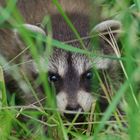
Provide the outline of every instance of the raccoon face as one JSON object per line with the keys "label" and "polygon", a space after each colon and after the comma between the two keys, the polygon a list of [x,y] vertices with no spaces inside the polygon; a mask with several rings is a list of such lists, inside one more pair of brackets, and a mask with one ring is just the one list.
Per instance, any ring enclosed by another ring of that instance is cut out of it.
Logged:
{"label": "raccoon face", "polygon": [[[110,65],[114,64],[113,63],[112,60],[105,58],[107,59],[101,58],[97,58],[93,60],[89,59],[88,56],[82,54],[67,52],[63,50],[56,48],[54,48],[52,56],[50,56],[47,70],[48,72],[48,78],[49,82],[53,83],[55,87],[56,91],[56,94],[57,106],[60,111],[62,115],[66,116],[69,119],[73,119],[75,115],[75,113],[68,114],[65,112],[66,110],[74,112],[77,111],[88,111],[91,109],[92,103],[94,103],[96,99],[92,94],[92,90],[91,87],[95,85],[91,82],[94,81],[94,75],[91,70],[93,66],[97,68],[98,69],[108,69]],[[102,39],[102,33],[105,38],[109,39],[110,34],[116,36],[117,32],[114,33],[110,30],[117,30],[120,28],[120,24],[118,21],[110,20],[109,21],[105,21],[96,26],[93,30],[93,31],[97,32],[101,36],[100,40],[101,44],[100,49],[103,54],[107,53],[105,54],[112,53],[108,47],[112,47]],[[29,28],[31,27],[26,25],[28,29],[39,32],[41,31],[37,28],[33,29],[35,27]]]}
{"label": "raccoon face", "polygon": [[[50,59],[48,66],[48,78],[49,82],[53,83],[55,87],[56,91],[56,94],[57,106],[63,116],[64,115],[67,119],[71,120],[74,118],[76,113],[80,111],[81,112],[86,112],[90,111],[92,104],[96,101],[96,97],[93,94],[93,86],[97,86],[98,85],[94,85],[95,78],[95,74],[93,71],[93,67],[95,67],[98,69],[108,69],[112,62],[108,59],[104,59],[98,58],[92,60],[86,56],[81,54],[67,52],[61,51],[63,50],[56,49]],[[84,120],[83,119],[82,113],[78,116],[78,121]]]}
{"label": "raccoon face", "polygon": [[[54,53],[49,62],[49,72],[48,70],[49,77],[49,81],[53,83],[56,89],[56,93],[57,105],[62,114],[65,110],[72,111],[79,111],[77,110],[85,111],[89,111],[94,100],[93,96],[91,94],[91,84],[93,76],[91,69],[92,68],[92,64],[90,60],[89,60],[87,56],[79,54],[67,52],[65,52],[61,50],[55,50]],[[63,115],[70,116],[65,113]]]}
{"label": "raccoon face", "polygon": [[[86,112],[90,110],[92,105],[96,100],[96,97],[93,96],[92,91],[92,86],[94,86],[94,74],[92,70],[93,67],[96,67],[96,69],[102,69],[104,70],[109,68],[109,67],[114,65],[114,62],[110,59],[98,57],[93,59],[93,60],[87,56],[82,54],[66,52],[59,49],[55,49],[53,54],[51,58],[50,59],[48,67],[49,67],[48,72],[49,70],[49,81],[54,83],[56,90],[57,95],[56,96],[57,102],[57,106],[63,115],[67,117],[68,118],[72,118],[76,115],[72,114],[69,114],[65,113],[65,110],[72,111],[78,111],[80,110]],[[106,33],[105,37],[109,40],[109,35],[108,30],[117,30],[121,27],[119,22],[110,20],[111,21],[105,21],[101,23],[94,28],[94,32],[95,31],[101,34],[105,32]],[[113,53],[112,48],[111,49],[107,48],[110,47],[100,38],[101,47],[100,49],[102,50],[103,54],[109,54]],[[116,32],[112,34],[115,38],[116,36]]]}

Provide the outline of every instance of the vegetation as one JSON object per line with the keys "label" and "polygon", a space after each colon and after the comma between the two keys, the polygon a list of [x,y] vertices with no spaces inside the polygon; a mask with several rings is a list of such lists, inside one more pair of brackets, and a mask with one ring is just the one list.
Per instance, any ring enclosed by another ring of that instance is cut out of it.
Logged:
{"label": "vegetation", "polygon": [[[113,90],[113,94],[112,98],[105,88],[106,98],[109,99],[109,106],[105,112],[100,112],[97,103],[93,104],[91,112],[85,113],[86,117],[86,121],[77,123],[75,118],[71,123],[64,119],[62,119],[56,107],[54,89],[49,87],[46,73],[44,70],[44,65],[40,64],[39,56],[42,51],[42,48],[37,48],[35,44],[41,44],[42,40],[46,42],[48,46],[45,51],[46,56],[50,55],[54,46],[65,50],[79,53],[83,53],[94,57],[97,54],[95,54],[83,49],[75,48],[69,45],[51,38],[51,23],[49,17],[45,17],[43,23],[48,21],[48,28],[50,32],[47,37],[43,37],[39,34],[31,33],[24,28],[20,26],[23,22],[22,17],[16,7],[16,0],[7,1],[7,7],[5,8],[0,7],[0,29],[8,28],[11,29],[16,29],[28,47],[24,50],[15,58],[9,61],[8,61],[0,55],[0,130],[0,140],[14,140],[23,139],[40,140],[53,139],[68,140],[70,136],[72,139],[87,140],[136,140],[140,139],[140,89],[140,54],[139,56],[140,48],[140,0],[121,0],[123,1],[115,0],[103,0],[97,1],[102,8],[102,17],[115,18],[121,21],[122,25],[122,32],[120,36],[119,49],[114,45],[116,57],[106,56],[100,56],[103,57],[107,57],[110,59],[115,59],[119,62],[124,79],[117,91]],[[3,72],[7,72],[8,70],[12,71],[12,75],[16,77],[19,84],[23,89],[30,89],[31,92],[39,105],[36,105],[36,103],[25,106],[17,106],[15,103],[15,97],[16,93],[9,93],[6,87]],[[31,81],[26,73],[22,72],[23,81],[19,78],[21,73],[20,69],[19,67],[23,64],[29,64],[23,60],[21,63],[15,64],[12,62],[28,50],[36,62],[39,69],[39,75],[36,81]],[[73,31],[78,39],[82,40],[61,7],[57,0],[52,0]],[[37,95],[38,90],[34,89],[34,84],[36,85],[42,84],[46,95],[46,104],[42,105]],[[98,71],[96,71],[98,85],[99,84],[104,89],[104,85],[100,78]],[[121,104],[122,111],[120,112],[117,108],[118,104]],[[108,82],[109,86],[113,86],[111,82]],[[6,21],[10,21],[7,25]],[[80,124],[80,128],[76,126]],[[49,60],[46,57],[46,62]]]}

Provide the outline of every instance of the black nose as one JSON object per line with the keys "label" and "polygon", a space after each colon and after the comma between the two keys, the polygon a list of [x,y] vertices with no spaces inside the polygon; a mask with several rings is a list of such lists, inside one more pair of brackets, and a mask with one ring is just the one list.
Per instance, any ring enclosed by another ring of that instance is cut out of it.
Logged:
{"label": "black nose", "polygon": [[76,123],[78,121],[79,122],[84,120],[84,118],[83,114],[81,114],[79,113],[84,111],[83,110],[81,106],[79,105],[71,106],[73,105],[69,105],[66,107],[66,111],[71,111],[69,112],[64,113],[64,116],[70,121],[72,121],[76,116],[78,112],[78,118],[77,116]]}
{"label": "black nose", "polygon": [[78,103],[77,105],[68,105],[66,108],[66,110],[71,111],[77,111],[82,108],[81,107]]}

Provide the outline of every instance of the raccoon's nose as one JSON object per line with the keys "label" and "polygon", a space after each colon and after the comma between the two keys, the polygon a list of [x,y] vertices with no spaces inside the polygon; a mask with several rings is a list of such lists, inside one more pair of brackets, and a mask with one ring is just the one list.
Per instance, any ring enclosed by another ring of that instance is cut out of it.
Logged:
{"label": "raccoon's nose", "polygon": [[75,121],[79,121],[77,122],[82,121],[83,121],[84,117],[82,113],[81,115],[80,112],[84,112],[83,111],[82,107],[78,104],[79,105],[73,106],[68,105],[66,108],[67,111],[71,111],[72,112],[64,113],[64,116],[70,121],[71,121],[75,118],[77,113],[79,113],[78,116],[77,120]]}
{"label": "raccoon's nose", "polygon": [[81,109],[82,109],[78,103],[77,105],[73,105],[72,107],[72,105],[68,105],[66,108],[66,110],[73,111],[77,111]]}

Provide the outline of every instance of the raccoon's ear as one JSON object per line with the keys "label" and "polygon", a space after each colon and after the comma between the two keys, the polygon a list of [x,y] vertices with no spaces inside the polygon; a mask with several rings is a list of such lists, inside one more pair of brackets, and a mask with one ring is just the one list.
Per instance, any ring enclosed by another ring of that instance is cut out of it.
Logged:
{"label": "raccoon's ear", "polygon": [[[28,24],[25,24],[21,25],[21,26],[30,32],[35,33],[37,33],[43,36],[47,36],[46,35],[45,31],[41,28],[35,25]],[[18,30],[16,29],[14,29],[13,32],[14,32],[15,38],[17,42],[19,45],[20,46],[22,47],[23,46],[23,42],[21,38]]]}
{"label": "raccoon's ear", "polygon": [[104,21],[96,25],[93,29],[93,30],[102,33],[100,32],[104,33],[107,32],[108,34],[108,31],[112,31],[112,33],[116,33],[114,32],[120,30],[121,26],[121,23],[119,21],[115,20],[107,20],[105,21]]}
{"label": "raccoon's ear", "polygon": [[[97,33],[97,39],[95,36],[95,41],[93,40],[95,43],[97,40],[97,46],[101,55],[114,55],[115,53],[116,42],[118,41],[118,36],[121,30],[121,23],[119,21],[113,20],[106,20],[108,21],[104,21],[100,23],[93,28],[92,32]],[[107,58],[97,57],[95,61],[94,62],[96,63],[96,67],[99,69],[107,69],[116,62],[111,59]]]}
{"label": "raccoon's ear", "polygon": [[[30,33],[36,33],[42,36],[39,37],[43,37],[47,35],[46,34],[45,31],[41,28],[35,25],[28,24],[24,24],[21,26],[30,32],[28,33],[32,32]],[[38,70],[35,62],[33,60],[30,64],[29,62],[28,65],[26,63],[22,65],[22,68],[25,70],[23,71],[27,71],[27,73],[33,72],[34,74],[38,73]],[[14,36],[16,40],[17,45],[22,49],[26,48],[25,47],[24,41],[23,40],[20,35],[19,31],[16,29],[13,30]],[[42,55],[42,51],[43,53],[46,47],[46,43],[42,40],[38,41],[37,38],[33,38],[33,41],[35,41],[35,45],[38,51],[38,53]],[[23,54],[23,58],[25,62],[31,60],[32,58],[31,54],[27,52],[27,54],[26,52],[24,56]]]}
{"label": "raccoon's ear", "polygon": [[[32,32],[39,33],[45,36],[46,35],[45,31],[41,28],[35,25],[27,24],[23,24],[22,27]],[[16,33],[18,33],[17,29],[12,30]]]}
{"label": "raccoon's ear", "polygon": [[118,40],[118,36],[121,30],[121,23],[119,21],[115,20],[108,20],[104,21],[100,23],[93,28],[92,32],[94,32],[94,34],[97,33],[99,44],[100,48],[104,54],[112,54],[114,52],[112,47],[114,44],[114,42]]}

